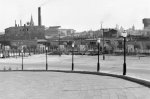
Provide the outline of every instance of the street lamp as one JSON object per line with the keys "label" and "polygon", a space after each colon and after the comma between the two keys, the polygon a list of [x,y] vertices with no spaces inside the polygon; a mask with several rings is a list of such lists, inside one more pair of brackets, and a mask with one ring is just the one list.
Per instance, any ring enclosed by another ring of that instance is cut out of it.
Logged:
{"label": "street lamp", "polygon": [[72,44],[72,72],[74,69],[74,58],[73,60],[74,52],[74,41]]}
{"label": "street lamp", "polygon": [[24,53],[23,49],[23,45],[21,50],[22,56],[22,71],[23,69],[23,51]]}
{"label": "street lamp", "polygon": [[48,47],[46,47],[46,70],[48,70],[48,66],[47,59],[47,55]]}
{"label": "street lamp", "polygon": [[122,35],[124,39],[124,57],[123,70],[123,75],[126,75],[126,42],[127,32],[125,30],[122,34]]}
{"label": "street lamp", "polygon": [[100,65],[99,60],[99,52],[100,42],[100,38],[97,39],[98,47],[98,58],[97,69],[97,73],[100,69]]}

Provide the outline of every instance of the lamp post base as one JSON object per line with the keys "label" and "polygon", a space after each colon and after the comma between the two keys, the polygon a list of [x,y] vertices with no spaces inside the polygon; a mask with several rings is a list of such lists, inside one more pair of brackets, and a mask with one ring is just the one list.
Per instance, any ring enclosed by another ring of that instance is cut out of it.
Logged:
{"label": "lamp post base", "polygon": [[22,72],[23,70],[23,64],[22,66]]}
{"label": "lamp post base", "polygon": [[46,62],[46,70],[48,70],[48,64]]}
{"label": "lamp post base", "polygon": [[97,64],[97,72],[99,72],[100,68],[100,64],[98,62]]}
{"label": "lamp post base", "polygon": [[74,69],[74,63],[72,63],[72,72]]}
{"label": "lamp post base", "polygon": [[126,63],[124,63],[123,66],[123,75],[126,75]]}
{"label": "lamp post base", "polygon": [[24,68],[23,65],[23,52],[22,54],[22,72]]}

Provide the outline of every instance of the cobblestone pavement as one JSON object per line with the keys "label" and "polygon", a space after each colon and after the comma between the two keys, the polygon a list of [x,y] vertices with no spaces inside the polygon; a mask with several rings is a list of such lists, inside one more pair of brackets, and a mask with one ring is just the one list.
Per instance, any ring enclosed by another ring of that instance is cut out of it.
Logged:
{"label": "cobblestone pavement", "polygon": [[150,99],[150,89],[141,85],[121,79],[107,76],[94,75],[88,74],[65,73],[58,72],[0,72],[0,99]]}

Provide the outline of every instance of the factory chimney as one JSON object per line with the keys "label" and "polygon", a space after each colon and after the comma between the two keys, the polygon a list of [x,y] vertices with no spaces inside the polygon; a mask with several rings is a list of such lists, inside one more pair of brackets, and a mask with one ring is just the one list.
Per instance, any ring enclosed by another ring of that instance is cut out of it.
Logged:
{"label": "factory chimney", "polygon": [[15,19],[15,27],[17,27],[17,24]]}
{"label": "factory chimney", "polygon": [[38,26],[41,26],[41,7],[38,7]]}
{"label": "factory chimney", "polygon": [[22,26],[22,21],[20,19],[20,26]]}

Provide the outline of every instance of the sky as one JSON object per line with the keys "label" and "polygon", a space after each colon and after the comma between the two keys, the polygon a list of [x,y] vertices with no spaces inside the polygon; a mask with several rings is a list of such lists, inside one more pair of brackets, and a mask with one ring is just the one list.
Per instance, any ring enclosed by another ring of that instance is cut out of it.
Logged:
{"label": "sky", "polygon": [[38,23],[38,7],[41,6],[42,15],[42,25],[45,25],[46,27],[53,26],[61,26],[61,28],[70,29],[74,29],[78,32],[80,32],[86,30],[97,30],[101,28],[101,23],[103,28],[115,28],[117,24],[125,29],[127,29],[133,26],[133,25],[138,29],[143,29],[143,25],[142,20],[144,18],[150,18],[150,8],[149,3],[150,5],[150,0],[0,0],[0,32],[4,32],[4,29],[15,25],[15,19],[19,25],[19,23],[21,19],[23,24],[31,20],[30,19],[32,14],[35,25],[39,24]]}

